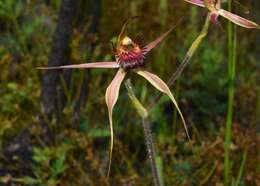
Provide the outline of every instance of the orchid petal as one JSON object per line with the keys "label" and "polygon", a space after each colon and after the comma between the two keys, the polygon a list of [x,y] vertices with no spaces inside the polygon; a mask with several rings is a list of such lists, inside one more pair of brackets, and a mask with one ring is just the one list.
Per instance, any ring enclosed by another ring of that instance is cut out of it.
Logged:
{"label": "orchid petal", "polygon": [[205,7],[203,0],[184,0],[187,2],[201,7]]}
{"label": "orchid petal", "polygon": [[143,53],[144,55],[148,53],[161,42],[162,42],[162,40],[175,28],[173,27],[166,32],[153,41],[146,45],[143,49]]}
{"label": "orchid petal", "polygon": [[107,176],[109,176],[112,159],[113,141],[113,122],[112,117],[113,109],[117,101],[121,84],[126,74],[126,72],[122,69],[120,68],[112,81],[108,87],[107,87],[105,96],[106,102],[108,108],[109,118],[110,130],[111,136],[110,149],[109,160],[109,164]]}
{"label": "orchid petal", "polygon": [[224,17],[234,23],[242,27],[249,28],[249,29],[256,28],[260,29],[260,26],[254,22],[248,20],[232,13],[227,11],[223,9],[219,9],[218,11],[219,15],[220,15]]}
{"label": "orchid petal", "polygon": [[162,80],[156,75],[142,69],[138,69],[134,71],[136,72],[136,73],[143,77],[147,80],[156,88],[163,93],[169,96],[176,108],[181,118],[184,125],[185,130],[188,137],[190,139],[188,131],[186,124],[186,123],[182,114],[181,110],[180,110],[178,105],[176,101],[169,88],[163,80]]}
{"label": "orchid petal", "polygon": [[53,69],[75,69],[92,68],[119,68],[119,64],[116,62],[96,62],[94,63],[87,63],[71,65],[58,66],[54,67],[37,67],[37,69],[44,69],[48,70]]}

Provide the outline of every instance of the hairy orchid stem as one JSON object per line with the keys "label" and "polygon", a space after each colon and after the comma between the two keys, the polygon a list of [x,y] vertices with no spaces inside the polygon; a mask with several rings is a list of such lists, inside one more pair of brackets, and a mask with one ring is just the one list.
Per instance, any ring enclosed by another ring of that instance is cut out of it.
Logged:
{"label": "hairy orchid stem", "polygon": [[158,167],[156,161],[156,153],[154,145],[152,133],[150,123],[148,118],[148,114],[147,110],[140,102],[136,97],[134,93],[130,79],[128,79],[125,81],[125,85],[127,89],[129,97],[131,101],[138,113],[142,119],[142,124],[145,136],[146,146],[148,152],[148,156],[149,158],[152,171],[153,181],[155,186],[161,186],[160,180]]}
{"label": "hairy orchid stem", "polygon": [[[203,27],[199,35],[192,44],[185,56],[182,62],[178,67],[176,71],[174,72],[170,78],[167,83],[169,87],[172,87],[175,83],[175,81],[179,78],[183,71],[189,63],[192,57],[200,45],[203,40],[206,36],[207,35],[210,23],[210,13],[208,13],[208,14]],[[148,107],[148,111],[150,111],[161,98],[164,95],[162,94],[161,94],[155,98],[149,105]]]}

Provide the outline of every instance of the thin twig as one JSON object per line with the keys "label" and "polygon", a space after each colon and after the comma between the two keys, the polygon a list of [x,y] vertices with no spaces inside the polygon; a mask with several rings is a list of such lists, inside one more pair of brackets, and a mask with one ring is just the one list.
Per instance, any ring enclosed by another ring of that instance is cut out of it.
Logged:
{"label": "thin twig", "polygon": [[132,88],[131,82],[129,78],[128,80],[125,81],[125,85],[127,89],[128,93],[129,96],[135,108],[142,119],[142,124],[145,136],[146,146],[148,152],[148,156],[150,161],[150,164],[152,169],[153,181],[155,186],[161,186],[156,159],[156,153],[154,145],[152,133],[150,123],[148,117],[148,113],[146,109],[140,102],[136,97]]}

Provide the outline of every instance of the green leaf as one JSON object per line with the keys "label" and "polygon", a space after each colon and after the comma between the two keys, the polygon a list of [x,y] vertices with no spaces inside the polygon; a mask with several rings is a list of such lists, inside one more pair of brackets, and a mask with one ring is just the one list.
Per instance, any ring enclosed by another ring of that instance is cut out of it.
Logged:
{"label": "green leaf", "polygon": [[50,168],[51,173],[51,177],[55,179],[67,169],[69,167],[65,164],[66,158],[66,149],[62,149],[60,150],[59,150],[57,155],[57,159],[55,160],[54,161]]}

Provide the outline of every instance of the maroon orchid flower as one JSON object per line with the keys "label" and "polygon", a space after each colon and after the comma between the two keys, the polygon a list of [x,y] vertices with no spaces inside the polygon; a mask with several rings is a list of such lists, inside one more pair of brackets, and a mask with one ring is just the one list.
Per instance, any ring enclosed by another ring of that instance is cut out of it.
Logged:
{"label": "maroon orchid flower", "polygon": [[51,67],[41,67],[37,69],[71,69],[94,68],[117,68],[119,69],[114,78],[106,90],[105,98],[108,109],[111,136],[110,153],[110,158],[108,172],[109,176],[111,161],[113,145],[113,122],[112,115],[113,109],[117,101],[119,94],[119,90],[122,82],[126,74],[130,70],[132,70],[139,75],[143,77],[147,80],[156,88],[161,92],[169,96],[173,103],[177,109],[182,120],[187,134],[188,136],[188,132],[184,118],[181,112],[175,99],[166,83],[162,80],[156,75],[145,70],[143,67],[145,63],[145,59],[146,55],[164,39],[173,29],[173,27],[150,43],[143,47],[131,40],[127,35],[126,31],[127,21],[122,28],[120,35],[119,35],[116,48],[114,50],[115,57],[115,61],[108,62],[104,62],[88,63],[71,65]]}
{"label": "maroon orchid flower", "polygon": [[187,2],[198,6],[207,8],[211,13],[210,17],[212,22],[218,24],[218,17],[219,15],[240,26],[243,27],[253,29],[251,28],[256,28],[260,29],[260,26],[254,22],[248,20],[244,18],[227,11],[221,8],[221,0],[184,0]]}

